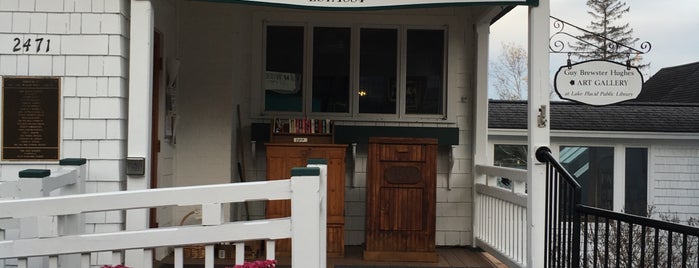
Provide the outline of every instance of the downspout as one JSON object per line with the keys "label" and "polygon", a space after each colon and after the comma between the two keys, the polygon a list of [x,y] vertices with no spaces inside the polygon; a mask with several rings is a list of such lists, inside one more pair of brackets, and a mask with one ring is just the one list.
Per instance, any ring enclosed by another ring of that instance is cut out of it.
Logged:
{"label": "downspout", "polygon": [[[128,118],[127,151],[127,158],[143,159],[143,175],[127,175],[127,191],[140,190],[149,188],[150,161],[151,143],[150,139],[152,115],[151,110],[152,101],[153,57],[154,12],[151,2],[147,0],[131,0],[129,58]],[[126,230],[143,230],[148,228],[148,210],[144,209],[126,210]],[[125,264],[130,267],[144,267],[144,260],[149,259],[145,254],[151,254],[149,250],[126,250],[125,255]]]}
{"label": "downspout", "polygon": [[536,159],[535,153],[539,147],[549,146],[550,142],[549,112],[550,102],[548,91],[550,78],[549,63],[549,50],[548,52],[550,4],[550,0],[540,0],[538,6],[529,6],[529,43],[528,47],[529,57],[528,76],[529,74],[528,95],[528,156],[527,167],[528,171],[527,178],[528,191],[527,198],[527,267],[544,267],[544,257],[546,253],[544,248],[545,238],[545,182],[546,166]]}

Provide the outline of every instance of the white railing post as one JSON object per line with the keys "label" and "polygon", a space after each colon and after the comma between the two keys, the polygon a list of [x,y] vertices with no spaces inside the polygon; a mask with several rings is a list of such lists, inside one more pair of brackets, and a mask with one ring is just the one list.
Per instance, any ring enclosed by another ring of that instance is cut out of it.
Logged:
{"label": "white railing post", "polygon": [[291,172],[291,213],[292,259],[292,267],[320,268],[320,258],[325,258],[326,254],[325,250],[321,251],[319,230],[322,217],[326,217],[324,213],[321,213],[320,204],[320,168],[293,168]]}
{"label": "white railing post", "polygon": [[[327,176],[327,159],[309,159],[307,167],[315,167],[319,168],[320,184],[320,211],[321,215],[325,215],[325,217],[321,217],[320,222],[319,234],[320,236],[320,250],[323,252],[327,252],[327,192],[328,185]],[[326,267],[327,258],[320,258],[320,267]]]}
{"label": "white railing post", "polygon": [[[58,235],[58,228],[57,217],[51,216],[40,216],[19,219],[19,238],[39,238],[54,237]],[[44,178],[50,177],[51,171],[47,169],[27,169],[19,172],[19,180],[16,182],[19,190],[17,198],[22,199],[43,197],[49,194],[44,192],[43,185]],[[29,267],[48,267],[48,257],[39,257],[37,258],[27,258],[18,262],[19,266],[26,265]]]}
{"label": "white railing post", "polygon": [[[66,169],[74,169],[75,183],[60,188],[60,195],[68,195],[83,194],[85,189],[86,163],[86,159],[82,158],[68,158],[59,160],[59,165]],[[84,214],[79,213],[77,214],[67,215],[58,217],[59,221],[59,234],[64,235],[84,234],[85,226]],[[68,255],[64,255],[59,258],[59,267],[80,267],[81,258],[80,254],[72,254]]]}
{"label": "white railing post", "polygon": [[549,52],[550,22],[550,0],[540,0],[538,6],[529,6],[529,40],[528,50],[529,54],[528,71],[528,154],[527,168],[528,172],[527,183],[528,190],[527,213],[527,267],[544,267],[544,258],[547,253],[544,246],[545,240],[545,176],[546,168],[536,158],[535,153],[540,146],[550,146],[550,99],[549,95],[550,85]]}

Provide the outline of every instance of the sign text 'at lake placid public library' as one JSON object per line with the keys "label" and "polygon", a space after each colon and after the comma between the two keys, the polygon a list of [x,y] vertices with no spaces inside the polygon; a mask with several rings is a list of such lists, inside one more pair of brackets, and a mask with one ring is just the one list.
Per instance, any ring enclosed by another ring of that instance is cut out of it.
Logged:
{"label": "sign text 'at lake placid public library'", "polygon": [[569,100],[597,106],[608,105],[634,99],[638,96],[642,89],[643,79],[642,75],[637,68],[614,62],[602,60],[592,60],[561,67],[556,74],[554,84],[555,90],[561,99]]}
{"label": "sign text 'at lake placid public library'", "polygon": [[59,120],[60,82],[59,78],[43,77],[4,77],[3,81],[2,122],[2,159],[27,161],[58,160],[59,156]]}

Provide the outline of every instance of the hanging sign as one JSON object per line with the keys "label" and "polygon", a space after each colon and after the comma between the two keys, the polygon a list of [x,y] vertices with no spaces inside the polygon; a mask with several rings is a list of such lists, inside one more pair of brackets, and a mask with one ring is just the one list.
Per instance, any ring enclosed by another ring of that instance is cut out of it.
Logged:
{"label": "hanging sign", "polygon": [[638,68],[610,61],[600,60],[593,60],[560,67],[555,76],[554,86],[557,93],[561,99],[569,100],[597,106],[608,105],[634,99],[638,96],[642,88],[643,78]]}
{"label": "hanging sign", "polygon": [[206,0],[204,1],[224,2],[257,3],[255,4],[275,5],[304,7],[325,9],[344,8],[355,9],[400,7],[421,6],[435,6],[473,4],[507,4],[536,5],[539,0],[511,0],[507,1],[499,0]]}

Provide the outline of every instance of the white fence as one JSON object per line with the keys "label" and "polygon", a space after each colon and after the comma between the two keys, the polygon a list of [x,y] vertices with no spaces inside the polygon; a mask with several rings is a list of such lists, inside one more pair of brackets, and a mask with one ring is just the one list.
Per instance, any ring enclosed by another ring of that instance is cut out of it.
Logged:
{"label": "white fence", "polygon": [[[294,169],[290,180],[269,181],[131,191],[0,201],[0,219],[13,219],[31,217],[45,219],[47,230],[60,230],[62,222],[54,220],[59,216],[101,211],[139,209],[155,207],[201,205],[203,217],[201,225],[156,228],[152,229],[106,233],[46,237],[0,241],[0,259],[19,258],[19,267],[27,267],[28,257],[49,256],[48,267],[56,268],[65,254],[80,254],[80,264],[72,267],[90,267],[90,252],[114,252],[114,264],[120,263],[120,256],[117,252],[123,250],[143,250],[143,259],[125,265],[136,268],[152,268],[152,247],[175,247],[175,267],[183,267],[182,246],[205,243],[205,268],[214,268],[214,244],[222,242],[233,242],[237,245],[235,264],[243,264],[243,240],[267,240],[267,259],[274,259],[274,240],[292,238],[292,267],[323,267],[325,260],[326,244],[322,243],[321,226],[326,214],[322,205],[321,174],[325,174],[325,166]],[[240,222],[223,222],[223,204],[259,200],[280,200],[291,199],[292,216],[288,218],[271,219]]]}
{"label": "white fence", "polygon": [[[0,182],[0,200],[12,200],[63,195],[70,195],[84,193],[84,184],[86,168],[84,159],[63,159],[59,169],[53,172],[46,170],[26,170],[20,171],[20,178],[15,181]],[[66,215],[55,218],[37,217],[8,219],[0,216],[0,240],[11,239],[44,237],[55,236],[57,231],[61,234],[78,234],[84,232],[84,221],[82,215]],[[60,220],[64,227],[59,230],[43,227],[47,226],[47,221]],[[0,268],[6,264],[16,266],[16,260],[0,261]],[[35,174],[45,174],[49,176],[34,176]],[[26,173],[33,176],[25,177]]]}
{"label": "white fence", "polygon": [[[477,246],[482,248],[511,267],[526,267],[527,259],[526,215],[527,207],[526,183],[527,171],[519,169],[491,166],[477,165],[475,170],[478,174],[486,176],[485,183],[475,183],[475,236]],[[497,185],[498,177],[508,179],[512,182],[509,189]]]}

